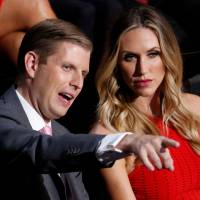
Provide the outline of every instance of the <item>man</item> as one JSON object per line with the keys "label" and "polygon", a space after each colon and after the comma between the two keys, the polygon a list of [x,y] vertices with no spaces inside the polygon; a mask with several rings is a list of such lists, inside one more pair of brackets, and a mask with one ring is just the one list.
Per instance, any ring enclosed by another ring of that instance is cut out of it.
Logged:
{"label": "man", "polygon": [[[30,200],[59,200],[64,199],[83,200],[88,198],[81,181],[80,173],[74,172],[85,168],[104,167],[112,165],[112,162],[131,153],[138,155],[147,167],[153,171],[154,165],[159,168],[163,167],[173,169],[173,164],[167,146],[172,146],[177,147],[178,143],[168,138],[156,136],[148,136],[137,137],[132,134],[124,133],[106,136],[99,136],[80,134],[76,135],[70,134],[68,130],[53,120],[59,118],[66,114],[67,111],[82,89],[84,80],[89,71],[89,62],[92,49],[92,45],[90,41],[81,31],[71,24],[61,20],[55,19],[50,20],[46,20],[36,25],[26,33],[19,50],[18,63],[18,67],[19,73],[17,77],[16,83],[1,96],[0,103],[0,181],[1,188],[0,193],[7,200],[11,199]],[[163,160],[162,164],[159,156]],[[44,128],[51,127],[46,130]]]}

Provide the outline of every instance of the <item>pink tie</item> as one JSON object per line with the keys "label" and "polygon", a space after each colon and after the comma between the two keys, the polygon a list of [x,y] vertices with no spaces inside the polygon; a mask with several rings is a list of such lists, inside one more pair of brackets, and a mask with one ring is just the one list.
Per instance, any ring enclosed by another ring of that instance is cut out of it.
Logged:
{"label": "pink tie", "polygon": [[45,126],[41,129],[39,130],[40,132],[45,134],[48,135],[52,136],[52,128],[49,126],[47,125]]}

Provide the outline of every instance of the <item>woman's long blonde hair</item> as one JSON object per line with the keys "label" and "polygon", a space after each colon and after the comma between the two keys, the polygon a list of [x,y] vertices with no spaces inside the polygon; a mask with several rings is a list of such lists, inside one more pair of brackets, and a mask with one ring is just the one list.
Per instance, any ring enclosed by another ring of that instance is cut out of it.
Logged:
{"label": "woman's long blonde hair", "polygon": [[193,115],[190,111],[185,108],[181,100],[182,86],[182,80],[183,68],[182,59],[178,43],[175,35],[171,27],[164,17],[157,11],[152,7],[142,7],[133,8],[119,19],[115,26],[111,35],[110,43],[108,43],[108,48],[103,61],[97,72],[96,77],[97,88],[99,95],[99,103],[97,112],[98,118],[105,127],[112,131],[127,131],[136,132],[142,134],[160,134],[153,122],[144,114],[137,109],[131,102],[133,95],[133,91],[130,91],[125,84],[120,75],[117,65],[121,39],[125,33],[139,27],[143,27],[151,29],[156,35],[160,44],[162,61],[165,67],[165,76],[161,86],[162,89],[160,94],[161,110],[164,130],[165,128],[166,131],[169,124],[173,126],[182,136],[188,140],[195,151],[200,155],[200,139],[198,130],[200,126],[200,121],[198,117]]}

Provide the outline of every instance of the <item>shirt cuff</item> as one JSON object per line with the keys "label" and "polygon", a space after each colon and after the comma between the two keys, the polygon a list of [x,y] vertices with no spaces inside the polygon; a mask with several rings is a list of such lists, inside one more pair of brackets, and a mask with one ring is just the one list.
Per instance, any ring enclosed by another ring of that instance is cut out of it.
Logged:
{"label": "shirt cuff", "polygon": [[128,132],[123,132],[125,133],[120,133],[108,135],[103,138],[97,150],[96,155],[98,160],[102,163],[106,165],[110,165],[111,164],[116,160],[120,159],[129,155],[130,154],[125,153],[120,149],[116,148],[116,147],[123,139],[126,135],[131,134]]}

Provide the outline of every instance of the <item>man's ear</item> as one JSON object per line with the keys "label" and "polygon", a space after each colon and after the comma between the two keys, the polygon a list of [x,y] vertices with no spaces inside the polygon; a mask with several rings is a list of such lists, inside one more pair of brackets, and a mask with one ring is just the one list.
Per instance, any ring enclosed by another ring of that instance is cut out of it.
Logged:
{"label": "man's ear", "polygon": [[24,60],[25,64],[26,73],[29,78],[34,78],[36,72],[38,68],[39,61],[39,57],[34,51],[30,51],[26,53],[25,56]]}

